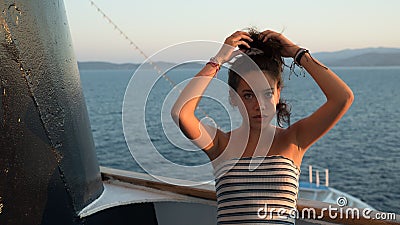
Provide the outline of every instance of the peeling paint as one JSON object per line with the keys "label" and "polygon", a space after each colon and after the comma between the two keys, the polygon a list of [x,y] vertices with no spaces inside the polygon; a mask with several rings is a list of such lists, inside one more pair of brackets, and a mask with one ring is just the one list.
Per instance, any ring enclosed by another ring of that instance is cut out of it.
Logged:
{"label": "peeling paint", "polygon": [[[2,126],[4,126],[6,121],[6,113],[7,109],[6,98],[7,94],[5,84],[6,86],[6,80],[1,80],[0,85],[0,91],[2,88],[2,95],[0,95],[0,113],[1,113],[0,117],[2,121]],[[4,96],[4,101],[3,99]]]}
{"label": "peeling paint", "polygon": [[[50,122],[56,121],[55,116],[62,119],[56,123],[56,130],[63,130],[64,122],[64,118],[65,114],[63,108],[59,107],[56,108],[56,112],[46,112],[50,110],[47,108],[43,111],[40,106],[34,92],[35,85],[34,81],[34,77],[31,69],[25,67],[21,59],[21,52],[18,47],[15,38],[14,40],[9,25],[6,19],[7,17],[16,18],[12,21],[20,20],[18,16],[22,14],[18,7],[13,2],[8,8],[9,13],[3,9],[0,20],[3,28],[5,32],[5,38],[7,43],[4,47],[10,55],[10,59],[14,61],[19,65],[19,69],[23,78],[25,79],[30,95],[35,105],[38,110],[41,121],[47,136],[52,146],[56,148],[62,145],[58,141],[54,141],[51,134],[55,131],[51,129]],[[3,95],[6,95],[5,88],[3,91]],[[56,160],[58,155],[55,155]],[[20,119],[17,120],[20,122]]]}
{"label": "peeling paint", "polygon": [[[58,164],[60,164],[63,157],[63,156],[60,152],[55,149],[52,149],[53,153],[55,156],[57,163]],[[62,178],[64,176],[62,172],[61,174]]]}
{"label": "peeling paint", "polygon": [[2,25],[4,30],[6,31],[6,40],[9,44],[13,42],[10,30],[8,25],[6,21],[7,16],[9,21],[13,22],[15,26],[18,26],[19,24],[19,19],[22,14],[21,10],[17,7],[16,3],[14,3],[10,5],[9,6],[7,10],[5,9],[2,11],[1,22]]}
{"label": "peeling paint", "polygon": [[[39,101],[35,93],[35,79],[34,74],[30,68],[26,68],[22,59],[22,54],[18,46],[18,41],[12,34],[10,27],[12,28],[19,25],[19,18],[22,14],[20,9],[14,4],[9,5],[8,10],[4,9],[0,15],[1,28],[0,33],[4,32],[5,44],[2,44],[10,59],[18,64],[21,75],[24,79],[31,98],[39,114],[39,117],[47,137],[52,147],[52,152],[57,162],[59,172],[60,172],[62,182],[64,183],[65,189],[69,192],[68,184],[65,179],[64,171],[61,167],[61,161],[63,157],[61,153],[56,149],[62,147],[62,143],[58,140],[60,135],[58,131],[64,131],[64,121],[65,113],[63,108],[59,106],[53,108],[45,107],[40,107]],[[6,90],[4,86],[3,91],[3,95],[6,96]],[[0,207],[0,214],[3,206],[1,202]],[[4,125],[7,118],[4,115]],[[6,113],[6,106],[4,106],[4,113]],[[18,118],[18,122],[21,122],[21,118]],[[4,172],[8,173],[8,168]]]}
{"label": "peeling paint", "polygon": [[2,210],[4,206],[2,202],[2,198],[0,195],[0,215],[2,212]]}
{"label": "peeling paint", "polygon": [[[17,40],[12,34],[13,27],[18,25],[19,18],[22,14],[20,10],[15,3],[8,5],[8,9],[3,9],[0,20],[4,33],[4,37],[7,43],[2,45],[9,54],[11,60],[15,61],[18,64],[21,75],[25,80],[29,92],[35,105],[38,110],[41,121],[51,146],[57,149],[62,146],[62,138],[64,130],[64,124],[65,112],[62,106],[56,105],[50,108],[44,105],[42,107],[39,103],[45,101],[42,96],[37,97],[35,93],[35,89],[39,82],[37,78],[35,78],[33,71],[25,66],[21,50],[19,48]],[[54,90],[49,90],[49,97],[53,94]],[[5,88],[3,91],[5,97]]]}
{"label": "peeling paint", "polygon": [[16,3],[11,4],[8,8],[8,10],[14,14],[13,16],[15,17],[14,21],[16,26],[17,25],[19,24],[19,15],[20,17],[22,13],[21,11],[16,5]]}

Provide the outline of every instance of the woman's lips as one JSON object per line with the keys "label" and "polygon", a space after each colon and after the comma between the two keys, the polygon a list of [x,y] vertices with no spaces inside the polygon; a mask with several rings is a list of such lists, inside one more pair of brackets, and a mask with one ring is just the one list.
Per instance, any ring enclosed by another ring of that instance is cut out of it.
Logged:
{"label": "woman's lips", "polygon": [[269,116],[266,115],[257,115],[253,116],[253,118],[264,118]]}
{"label": "woman's lips", "polygon": [[256,115],[251,117],[253,118],[253,119],[261,121],[262,120],[267,118],[269,116],[265,115]]}

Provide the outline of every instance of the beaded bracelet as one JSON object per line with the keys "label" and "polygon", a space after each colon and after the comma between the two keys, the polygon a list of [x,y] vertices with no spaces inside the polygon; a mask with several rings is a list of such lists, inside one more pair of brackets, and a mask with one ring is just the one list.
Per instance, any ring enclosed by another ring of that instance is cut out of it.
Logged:
{"label": "beaded bracelet", "polygon": [[309,50],[308,50],[304,48],[300,48],[297,52],[294,58],[294,62],[300,67],[302,67],[300,61],[301,63],[301,58],[303,57],[305,53],[309,53]]}
{"label": "beaded bracelet", "polygon": [[295,71],[295,65],[297,65],[301,70],[300,74],[306,75],[304,69],[304,68],[301,64],[301,60],[304,55],[304,54],[308,53],[312,60],[312,61],[326,70],[328,70],[328,67],[325,66],[314,59],[310,53],[308,49],[303,48],[299,48],[296,53],[294,57],[293,56],[293,61],[290,67],[289,81],[290,79],[290,74],[294,73],[297,77],[298,75]]}
{"label": "beaded bracelet", "polygon": [[209,62],[206,63],[206,65],[210,65],[215,68],[216,68],[216,71],[214,76],[216,76],[221,66],[221,65],[218,60],[214,57],[213,57],[211,58],[210,58]]}

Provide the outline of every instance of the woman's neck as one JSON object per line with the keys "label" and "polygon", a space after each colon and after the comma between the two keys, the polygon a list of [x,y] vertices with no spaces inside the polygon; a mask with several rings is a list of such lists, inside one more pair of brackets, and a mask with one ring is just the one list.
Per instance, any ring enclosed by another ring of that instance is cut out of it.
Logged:
{"label": "woman's neck", "polygon": [[258,142],[263,145],[267,143],[272,141],[275,135],[276,130],[276,126],[269,125],[262,129],[243,125],[242,126],[238,128],[238,130],[240,134],[240,136],[244,137],[248,137],[248,143],[258,143]]}

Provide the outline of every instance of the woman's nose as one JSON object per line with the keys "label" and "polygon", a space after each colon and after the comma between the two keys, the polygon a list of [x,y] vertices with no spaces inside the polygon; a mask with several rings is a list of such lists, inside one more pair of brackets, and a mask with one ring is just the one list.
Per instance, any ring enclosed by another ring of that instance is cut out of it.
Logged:
{"label": "woman's nose", "polygon": [[266,100],[262,98],[258,98],[257,101],[256,109],[257,108],[259,110],[265,110],[266,108]]}

